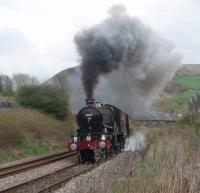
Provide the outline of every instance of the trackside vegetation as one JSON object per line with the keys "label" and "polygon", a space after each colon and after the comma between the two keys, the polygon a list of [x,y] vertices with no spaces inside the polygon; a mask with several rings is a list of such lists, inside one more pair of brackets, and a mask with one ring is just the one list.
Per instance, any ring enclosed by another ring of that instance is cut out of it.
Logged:
{"label": "trackside vegetation", "polygon": [[132,170],[129,175],[121,184],[117,186],[113,189],[113,193],[196,193],[200,192],[200,123],[200,119],[197,118],[191,115],[187,115],[183,120],[177,123],[166,129],[149,129],[144,130],[147,134],[147,138],[149,142],[149,145],[144,157]]}
{"label": "trackside vegetation", "polygon": [[0,108],[0,163],[2,163],[18,159],[32,155],[39,155],[61,150],[66,150],[66,144],[72,132],[76,128],[74,118],[70,110],[67,93],[64,89],[48,85],[40,85],[38,79],[26,74],[16,74],[11,78],[5,75],[0,75],[0,101],[12,103],[11,108]]}
{"label": "trackside vegetation", "polygon": [[11,110],[0,110],[0,163],[2,163],[18,159],[32,155],[37,155],[44,154],[56,151],[66,150],[66,144],[68,139],[75,127],[73,115],[70,112],[66,120],[58,120],[54,118],[54,117],[36,110],[19,107]]}

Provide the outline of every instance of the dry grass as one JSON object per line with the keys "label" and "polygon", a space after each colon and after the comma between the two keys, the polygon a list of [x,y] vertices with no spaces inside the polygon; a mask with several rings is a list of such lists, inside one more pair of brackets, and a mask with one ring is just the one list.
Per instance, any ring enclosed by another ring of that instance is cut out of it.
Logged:
{"label": "dry grass", "polygon": [[60,121],[43,113],[34,110],[21,108],[10,110],[1,110],[0,113],[0,162],[8,161],[17,158],[23,157],[26,155],[35,154],[46,153],[50,151],[55,150],[58,148],[65,148],[67,140],[70,134],[74,127],[74,123],[73,116],[69,114],[68,120],[64,121]]}
{"label": "dry grass", "polygon": [[149,147],[148,151],[145,155],[144,160],[139,163],[130,173],[126,180],[116,188],[115,188],[113,192],[118,193],[196,193],[200,192],[200,142],[198,137],[192,128],[184,128],[179,129],[180,125],[171,128],[167,130],[156,133],[156,137],[152,138],[155,140],[149,140],[153,143]]}

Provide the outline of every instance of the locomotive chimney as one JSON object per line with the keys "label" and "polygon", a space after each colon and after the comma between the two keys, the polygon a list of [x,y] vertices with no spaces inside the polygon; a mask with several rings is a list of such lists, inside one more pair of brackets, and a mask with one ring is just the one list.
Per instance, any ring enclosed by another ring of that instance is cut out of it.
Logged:
{"label": "locomotive chimney", "polygon": [[94,105],[94,99],[92,98],[86,98],[85,100],[87,105]]}

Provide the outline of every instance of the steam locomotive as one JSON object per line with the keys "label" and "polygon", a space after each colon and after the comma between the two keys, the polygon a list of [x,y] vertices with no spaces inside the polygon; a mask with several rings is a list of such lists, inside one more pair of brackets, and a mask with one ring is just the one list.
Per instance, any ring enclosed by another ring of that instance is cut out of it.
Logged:
{"label": "steam locomotive", "polygon": [[68,150],[76,150],[78,158],[79,163],[83,163],[88,161],[93,163],[101,159],[106,159],[110,155],[114,153],[119,153],[124,148],[125,144],[125,140],[129,135],[130,131],[129,126],[129,116],[117,108],[111,105],[107,104],[103,104],[99,102],[95,102],[94,99],[86,99],[87,106],[81,109],[78,113],[76,117],[77,122],[78,126],[77,134],[73,136],[70,143],[68,143]]}

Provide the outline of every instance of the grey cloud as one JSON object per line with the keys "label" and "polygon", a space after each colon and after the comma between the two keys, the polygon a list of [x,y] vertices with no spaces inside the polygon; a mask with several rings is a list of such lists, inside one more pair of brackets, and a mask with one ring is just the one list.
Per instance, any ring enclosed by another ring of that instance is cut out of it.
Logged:
{"label": "grey cloud", "polygon": [[9,6],[10,6],[16,3],[16,0],[0,0],[0,5],[2,6],[6,6],[4,7]]}
{"label": "grey cloud", "polygon": [[31,43],[27,41],[23,34],[18,31],[19,30],[14,29],[4,28],[0,28],[0,56],[3,52],[4,55],[6,52],[13,52],[18,50],[25,49],[23,50],[30,49],[31,47]]}
{"label": "grey cloud", "polygon": [[[66,47],[62,44],[53,46],[53,50],[49,49],[47,53],[43,52],[36,47],[33,43],[28,41],[24,35],[19,30],[8,28],[0,28],[0,73],[6,74],[10,76],[15,73],[27,73],[38,77],[42,81],[52,76],[59,71],[64,69],[68,64],[67,62],[72,63],[74,62],[66,58],[66,54],[65,49],[66,51],[67,46]],[[65,42],[66,45],[68,44]]]}

